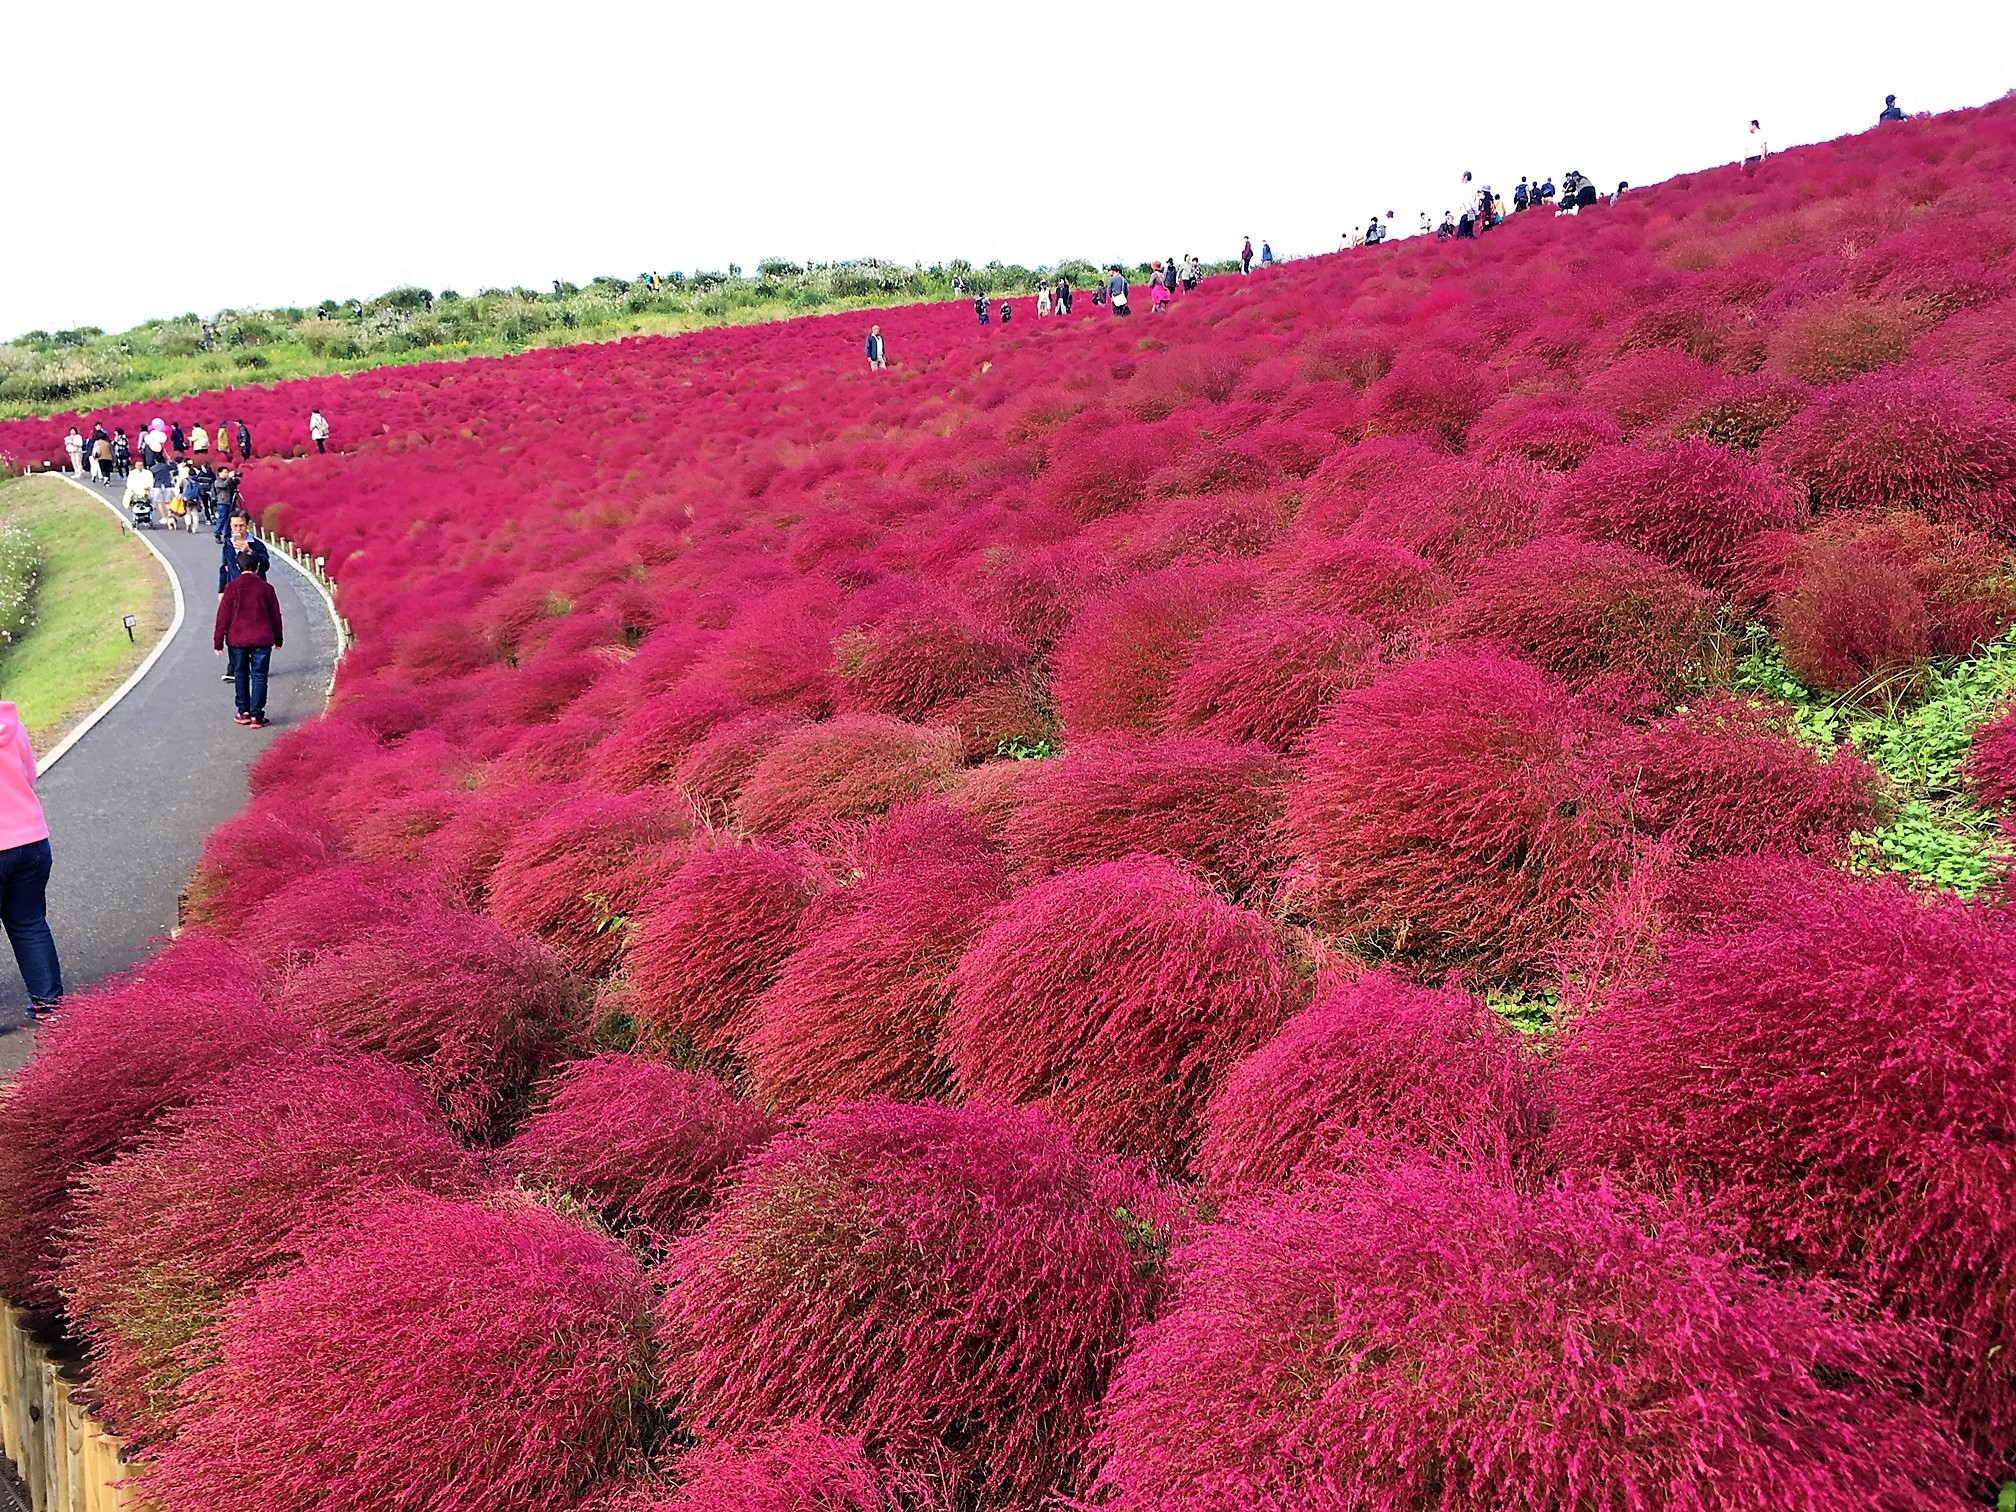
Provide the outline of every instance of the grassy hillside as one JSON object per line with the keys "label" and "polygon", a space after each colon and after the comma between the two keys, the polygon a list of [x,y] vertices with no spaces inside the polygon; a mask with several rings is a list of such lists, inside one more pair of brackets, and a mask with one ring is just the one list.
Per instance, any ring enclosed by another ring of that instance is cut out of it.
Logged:
{"label": "grassy hillside", "polygon": [[[43,554],[34,625],[20,640],[0,646],[0,696],[17,702],[36,751],[46,752],[105,696],[122,682],[166,629],[172,609],[171,593],[161,570],[138,539],[122,529],[115,517],[66,483],[51,477],[0,481],[0,516],[25,523]],[[138,617],[133,639],[129,641],[122,622],[128,612]]]}
{"label": "grassy hillside", "polygon": [[0,416],[40,415],[61,407],[180,395],[223,386],[469,356],[502,354],[538,347],[781,319],[814,312],[900,305],[975,294],[1030,295],[1042,279],[1065,275],[1082,290],[1099,276],[1093,265],[1076,259],[1045,270],[993,263],[976,268],[962,261],[925,268],[869,260],[808,267],[768,260],[748,276],[740,269],[627,280],[600,276],[584,288],[556,281],[551,290],[489,289],[472,296],[402,286],[370,299],[330,299],[312,308],[222,311],[209,320],[192,313],[112,334],[91,327],[54,332],[33,331],[0,345]]}

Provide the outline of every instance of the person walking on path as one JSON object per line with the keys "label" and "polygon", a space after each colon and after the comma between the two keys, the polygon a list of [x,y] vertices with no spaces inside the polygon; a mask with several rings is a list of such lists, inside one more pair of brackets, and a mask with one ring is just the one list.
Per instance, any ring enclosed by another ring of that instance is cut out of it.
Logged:
{"label": "person walking on path", "polygon": [[251,433],[246,423],[241,418],[236,421],[235,429],[238,451],[241,459],[248,460],[253,457]]}
{"label": "person walking on path", "polygon": [[64,994],[60,961],[46,915],[46,890],[52,867],[51,836],[44,811],[35,791],[36,760],[15,702],[0,700],[0,917],[30,999],[31,1016],[40,1019],[56,1011]]}
{"label": "person walking on path", "polygon": [[865,342],[865,350],[869,368],[873,371],[886,369],[885,344],[880,332],[879,324],[872,325]]}
{"label": "person walking on path", "polygon": [[102,425],[94,427],[90,448],[91,465],[94,478],[101,483],[110,481],[114,455],[112,440]]}
{"label": "person walking on path", "polygon": [[1885,96],[1885,107],[1879,116],[1879,123],[1905,120],[1905,113],[1897,106],[1895,94]]}
{"label": "person walking on path", "polygon": [[121,427],[116,430],[113,440],[113,452],[114,470],[122,476],[131,471],[132,465],[132,454],[129,440],[125,428]]}
{"label": "person walking on path", "polygon": [[81,477],[83,473],[84,438],[74,425],[69,428],[64,440],[64,446],[69,459],[70,469],[73,476]]}
{"label": "person walking on path", "polygon": [[1128,303],[1128,280],[1120,265],[1115,264],[1111,267],[1107,290],[1112,313],[1116,317],[1124,317],[1131,313]]}
{"label": "person walking on path", "polygon": [[309,421],[309,435],[319,454],[326,453],[326,445],[330,432],[329,422],[318,408],[311,410]]}
{"label": "person walking on path", "polygon": [[284,644],[280,604],[275,590],[258,573],[258,559],[249,548],[238,555],[238,572],[220,598],[213,634],[213,650],[221,656],[229,645],[235,664],[234,686],[237,724],[264,729],[268,723],[265,708],[272,653]]}
{"label": "person walking on path", "polygon": [[1254,254],[1250,238],[1248,235],[1244,240],[1240,256],[1242,274],[1250,274]]}

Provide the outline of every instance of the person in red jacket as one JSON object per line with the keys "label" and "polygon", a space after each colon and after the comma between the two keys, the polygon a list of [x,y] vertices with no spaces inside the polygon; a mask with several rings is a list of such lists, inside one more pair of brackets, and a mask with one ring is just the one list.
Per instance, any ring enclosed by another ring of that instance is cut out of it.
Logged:
{"label": "person in red jacket", "polygon": [[240,575],[231,580],[220,597],[214,629],[213,648],[220,656],[228,645],[234,652],[236,723],[256,728],[268,726],[265,709],[271,655],[283,645],[282,616],[276,591],[256,573],[257,559],[249,549],[239,556]]}

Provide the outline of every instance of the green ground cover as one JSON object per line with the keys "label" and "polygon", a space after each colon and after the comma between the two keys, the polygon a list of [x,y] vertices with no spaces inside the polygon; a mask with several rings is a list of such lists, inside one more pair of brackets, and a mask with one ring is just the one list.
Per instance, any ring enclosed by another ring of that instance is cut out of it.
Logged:
{"label": "green ground cover", "polygon": [[[1033,294],[1038,281],[1064,274],[1087,297],[1100,274],[1089,262],[1069,261],[1045,270],[993,263],[977,268],[963,262],[921,267],[864,261],[806,267],[777,260],[745,276],[741,269],[634,279],[598,278],[585,287],[556,282],[551,290],[493,289],[469,296],[402,286],[370,299],[328,300],[313,308],[225,311],[208,320],[194,314],[149,322],[118,334],[92,328],[30,333],[0,344],[0,417],[38,414],[76,407],[175,396],[226,386],[427,361],[510,353],[537,347],[781,319],[811,313],[886,307],[986,293],[996,296]],[[1146,266],[1129,271],[1136,281],[1147,278]],[[1205,264],[1208,273],[1237,265]]]}
{"label": "green ground cover", "polygon": [[[0,697],[17,702],[36,751],[44,753],[127,676],[166,630],[172,614],[172,592],[159,564],[115,516],[71,485],[51,477],[31,477],[0,482],[0,516],[24,524],[41,549],[41,573],[35,596],[34,622],[18,640],[0,645]],[[138,619],[130,643],[121,620],[130,612]]]}

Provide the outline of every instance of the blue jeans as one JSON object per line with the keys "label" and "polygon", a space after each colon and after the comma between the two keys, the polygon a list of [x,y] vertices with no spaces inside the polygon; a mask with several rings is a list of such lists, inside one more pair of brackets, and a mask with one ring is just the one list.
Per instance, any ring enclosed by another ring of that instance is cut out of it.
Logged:
{"label": "blue jeans", "polygon": [[270,662],[273,648],[268,646],[231,647],[230,655],[235,675],[235,697],[237,713],[264,720]]}
{"label": "blue jeans", "polygon": [[46,916],[46,887],[52,868],[52,848],[47,838],[0,851],[0,916],[30,998],[38,1003],[54,1003],[64,995],[60,963]]}

